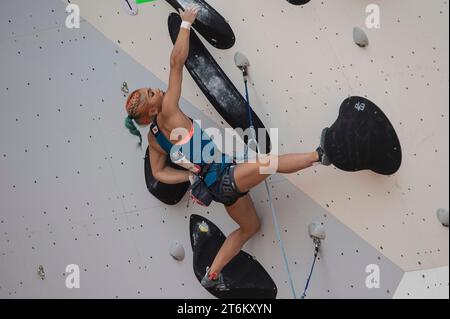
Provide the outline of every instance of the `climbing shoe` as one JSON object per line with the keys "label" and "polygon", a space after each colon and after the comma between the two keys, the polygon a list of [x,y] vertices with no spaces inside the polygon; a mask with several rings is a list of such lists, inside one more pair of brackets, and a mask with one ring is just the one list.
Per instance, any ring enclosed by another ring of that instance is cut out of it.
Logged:
{"label": "climbing shoe", "polygon": [[206,269],[206,273],[201,282],[201,285],[205,288],[211,288],[216,290],[225,291],[229,290],[226,286],[223,279],[223,275],[221,274],[214,273],[210,274],[210,269],[208,266]]}

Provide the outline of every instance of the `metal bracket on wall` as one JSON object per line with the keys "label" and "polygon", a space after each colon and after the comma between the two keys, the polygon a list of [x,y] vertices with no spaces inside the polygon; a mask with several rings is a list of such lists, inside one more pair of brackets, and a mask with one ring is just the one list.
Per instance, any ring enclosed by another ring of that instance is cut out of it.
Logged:
{"label": "metal bracket on wall", "polygon": [[121,89],[121,90],[125,97],[128,93],[129,95],[129,90],[127,82],[123,82]]}
{"label": "metal bracket on wall", "polygon": [[44,280],[45,278],[45,273],[44,269],[42,265],[39,265],[38,268],[37,273],[41,280]]}

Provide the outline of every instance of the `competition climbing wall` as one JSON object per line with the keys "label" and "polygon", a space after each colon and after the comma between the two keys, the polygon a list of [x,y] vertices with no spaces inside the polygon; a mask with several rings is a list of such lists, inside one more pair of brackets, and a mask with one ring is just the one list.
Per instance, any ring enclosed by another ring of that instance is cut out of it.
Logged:
{"label": "competition climbing wall", "polygon": [[[53,0],[3,2],[0,14],[0,122],[0,298],[81,298],[211,298],[193,275],[188,229],[190,214],[204,215],[228,234],[236,228],[221,205],[215,204],[206,209],[187,202],[187,198],[174,207],[164,206],[147,192],[143,171],[144,151],[135,148],[136,141],[123,126],[124,112],[121,85],[126,80],[131,90],[143,86],[166,88],[169,57],[172,46],[167,29],[167,15],[174,10],[162,0],[139,6],[138,16],[128,16],[119,0],[69,1],[80,5],[82,18],[81,29],[67,29],[65,25],[67,1]],[[448,231],[436,219],[437,208],[448,208],[448,102],[448,1],[312,1],[304,6],[294,6],[285,1],[230,1],[210,0],[210,4],[228,19],[236,35],[236,46],[225,51],[206,46],[237,87],[241,88],[241,75],[234,65],[233,56],[236,51],[244,52],[251,61],[250,77],[252,106],[267,127],[279,128],[279,152],[307,152],[316,148],[322,128],[334,123],[341,102],[349,95],[366,96],[379,105],[391,120],[400,138],[404,155],[402,167],[394,176],[386,177],[369,172],[347,173],[328,167],[319,166],[291,175],[273,175],[270,182],[297,294],[303,290],[312,260],[313,246],[307,232],[308,223],[323,222],[327,232],[308,294],[308,298],[393,298],[448,297]],[[278,299],[291,297],[264,187],[260,185],[251,194],[263,225],[261,231],[244,248],[263,265],[278,286]],[[205,126],[228,127],[185,71],[181,108],[188,114],[204,121]],[[381,29],[365,29],[366,6],[372,2],[381,7]],[[80,266],[80,289],[66,289],[66,266],[72,264]],[[380,288],[368,289],[366,266],[375,264],[380,268]],[[356,26],[364,29],[371,44],[363,50],[352,42],[352,29]],[[168,255],[172,240],[178,240],[186,248],[186,259],[178,263]],[[36,272],[41,264],[45,275],[42,279]]]}

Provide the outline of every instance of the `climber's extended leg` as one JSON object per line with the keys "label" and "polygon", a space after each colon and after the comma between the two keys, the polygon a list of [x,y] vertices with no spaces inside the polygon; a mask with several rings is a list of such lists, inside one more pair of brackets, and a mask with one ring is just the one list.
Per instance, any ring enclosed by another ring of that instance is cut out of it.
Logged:
{"label": "climber's extended leg", "polygon": [[[243,163],[236,166],[234,174],[234,178],[238,189],[242,192],[246,192],[263,182],[271,174],[261,174],[261,169],[268,166],[265,159],[264,161],[259,160],[254,163]],[[320,160],[318,152],[317,151],[310,153],[297,153],[281,155],[272,155],[268,156],[271,161],[278,161],[277,169],[277,173],[288,174],[297,172],[301,170],[312,166],[316,162]]]}
{"label": "climber's extended leg", "polygon": [[231,218],[239,225],[239,229],[230,234],[223,244],[202,283],[206,288],[223,284],[220,274],[224,266],[230,262],[240,251],[243,245],[254,235],[260,230],[260,221],[252,200],[248,193],[246,196],[242,197],[234,204],[230,206],[225,206],[226,209]]}

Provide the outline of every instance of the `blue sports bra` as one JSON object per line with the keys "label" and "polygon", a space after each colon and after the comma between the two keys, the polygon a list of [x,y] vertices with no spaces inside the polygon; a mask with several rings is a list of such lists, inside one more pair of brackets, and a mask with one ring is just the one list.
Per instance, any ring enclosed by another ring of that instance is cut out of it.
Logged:
{"label": "blue sports bra", "polygon": [[213,140],[207,135],[197,122],[190,119],[193,126],[189,135],[181,142],[174,144],[162,133],[157,123],[157,117],[150,126],[150,130],[163,150],[170,156],[173,162],[183,167],[187,168],[197,175],[206,165],[211,164],[208,170],[204,176],[204,180],[208,187],[214,184],[226,167],[233,164],[233,158],[225,154],[220,152]]}

